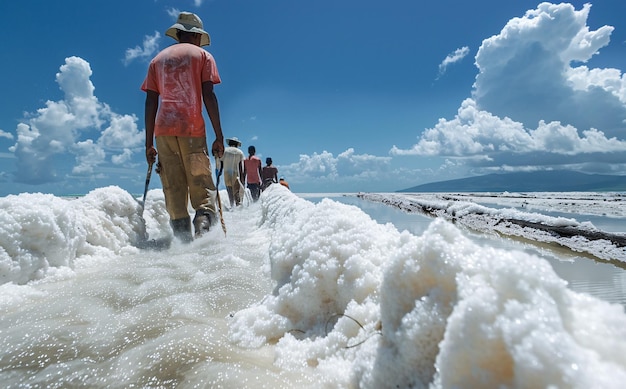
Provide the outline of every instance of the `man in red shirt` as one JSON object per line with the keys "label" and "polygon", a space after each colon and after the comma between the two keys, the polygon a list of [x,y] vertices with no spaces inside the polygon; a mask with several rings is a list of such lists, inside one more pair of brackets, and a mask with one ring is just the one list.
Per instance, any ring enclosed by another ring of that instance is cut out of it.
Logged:
{"label": "man in red shirt", "polygon": [[256,151],[255,146],[250,145],[248,148],[249,157],[244,160],[244,164],[243,179],[245,183],[247,180],[247,186],[251,193],[253,201],[257,201],[260,195],[261,189],[261,185],[262,163],[260,159],[255,155]]}
{"label": "man in red shirt", "polygon": [[[217,221],[215,200],[216,189],[212,178],[202,108],[203,102],[211,122],[216,138],[212,145],[212,153],[218,157],[223,155],[224,148],[223,137],[217,100],[213,87],[221,81],[214,58],[200,46],[210,45],[210,36],[203,28],[202,22],[197,15],[187,12],[181,12],[176,22],[165,33],[179,42],[162,50],[150,63],[147,75],[141,87],[146,92],[145,113],[146,141],[146,157],[149,164],[154,163],[158,154],[157,171],[161,177],[167,210],[175,236],[185,242],[192,241],[190,216],[188,210],[189,200],[195,212],[193,225],[197,236]],[[156,137],[156,150],[153,144]]]}

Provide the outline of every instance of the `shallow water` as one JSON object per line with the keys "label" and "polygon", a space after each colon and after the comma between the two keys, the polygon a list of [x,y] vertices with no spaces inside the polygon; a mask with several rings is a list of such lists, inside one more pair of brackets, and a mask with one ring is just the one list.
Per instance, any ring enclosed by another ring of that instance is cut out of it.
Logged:
{"label": "shallow water", "polygon": [[[626,221],[622,218],[597,215],[581,215],[573,213],[551,211],[539,210],[534,210],[530,207],[515,206],[514,208],[521,211],[534,212],[540,213],[544,215],[553,217],[574,218],[579,222],[590,222],[597,228],[606,232],[619,233],[626,233]],[[510,208],[512,207],[486,202],[481,202],[480,204],[491,208],[498,209]]]}
{"label": "shallow water", "polygon": [[[609,302],[622,304],[626,311],[626,269],[607,263],[595,261],[589,257],[581,256],[570,250],[554,247],[548,247],[527,242],[508,238],[487,236],[483,234],[475,234],[468,232],[467,234],[482,245],[510,250],[520,250],[546,259],[561,278],[567,281],[569,286],[573,291],[585,293]],[[351,195],[336,195],[331,198],[339,202],[357,206],[380,223],[392,223],[398,230],[406,230],[416,235],[421,235],[432,221],[431,217],[415,213],[408,213],[387,205],[364,200]],[[605,229],[607,231],[618,232],[623,229],[623,219],[619,219],[599,216],[581,215],[579,221],[592,221],[596,227]],[[577,216],[572,214],[555,212],[549,213],[542,212],[542,214],[572,218]],[[311,195],[305,197],[311,201],[321,200]],[[502,206],[495,204],[490,204],[495,208],[502,208]]]}

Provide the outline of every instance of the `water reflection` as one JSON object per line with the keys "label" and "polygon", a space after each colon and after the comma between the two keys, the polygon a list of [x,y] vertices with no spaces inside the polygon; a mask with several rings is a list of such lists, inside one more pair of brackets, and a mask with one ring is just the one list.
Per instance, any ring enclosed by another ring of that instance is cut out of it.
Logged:
{"label": "water reflection", "polygon": [[[561,249],[524,240],[506,238],[468,232],[468,236],[482,246],[487,246],[509,250],[517,250],[538,256],[547,260],[559,276],[568,282],[569,288],[577,292],[585,293],[606,301],[620,304],[626,308],[626,270],[608,263],[597,262],[566,249]],[[421,235],[432,221],[432,218],[419,214],[405,212],[399,209],[380,203],[363,200],[353,195],[302,195],[306,199],[315,203],[325,197],[329,197],[336,201],[346,204],[357,206],[379,223],[391,223],[400,231],[406,230],[416,235]],[[594,224],[598,227],[613,222],[607,218],[602,218],[602,223]],[[567,214],[570,218],[576,215]]]}

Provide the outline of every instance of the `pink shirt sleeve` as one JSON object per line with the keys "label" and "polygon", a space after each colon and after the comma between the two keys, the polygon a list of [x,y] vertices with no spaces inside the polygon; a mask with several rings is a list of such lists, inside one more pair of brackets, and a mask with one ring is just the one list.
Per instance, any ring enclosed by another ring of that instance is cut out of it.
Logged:
{"label": "pink shirt sleeve", "polygon": [[213,83],[213,84],[217,84],[221,83],[221,78],[220,78],[216,63],[212,55],[205,51],[207,58],[205,62],[205,66],[203,66],[202,75],[202,82],[206,82],[209,81]]}

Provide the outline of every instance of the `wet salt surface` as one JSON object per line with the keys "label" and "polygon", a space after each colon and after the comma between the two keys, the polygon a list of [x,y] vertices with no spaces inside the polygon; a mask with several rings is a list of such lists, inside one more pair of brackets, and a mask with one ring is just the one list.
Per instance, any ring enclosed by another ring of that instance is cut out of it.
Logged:
{"label": "wet salt surface", "polygon": [[[486,203],[492,203],[514,207],[521,207],[531,211],[553,211],[581,215],[600,215],[618,218],[626,218],[626,193],[620,192],[560,192],[498,193],[459,193],[441,194],[447,197],[462,201],[464,200],[481,204]],[[412,196],[416,194],[406,194]]]}
{"label": "wet salt surface", "polygon": [[[276,185],[263,193],[260,203],[224,213],[227,235],[217,228],[187,246],[176,242],[166,251],[150,251],[133,248],[132,242],[142,230],[137,201],[118,187],[101,188],[79,199],[68,200],[37,194],[0,198],[0,277],[0,381],[7,388],[125,387],[230,388],[530,387],[621,388],[626,377],[626,317],[623,306],[593,297],[595,286],[586,293],[576,293],[544,258],[563,256],[552,246],[501,238],[457,227],[441,219],[419,218],[382,204],[351,198],[376,217],[371,218],[358,207],[329,199],[310,202]],[[145,228],[152,239],[170,235],[162,191],[150,190],[144,214]],[[578,264],[577,256],[567,257],[563,264]],[[402,231],[391,224],[398,217]],[[522,250],[508,248],[511,241]]]}
{"label": "wet salt surface", "polygon": [[[480,202],[480,204],[491,208],[498,209],[512,208],[524,212],[538,212],[544,215],[556,218],[575,218],[580,222],[589,222],[599,229],[609,232],[626,233],[626,219],[621,217],[614,217],[599,215],[578,214],[573,210],[570,212],[560,212],[552,211],[548,208],[543,207],[539,208],[532,207],[527,205],[511,207],[510,205],[504,205],[496,203],[484,202]],[[626,204],[621,205],[626,207]]]}
{"label": "wet salt surface", "polygon": [[[482,246],[494,247],[509,250],[517,250],[546,259],[558,275],[567,282],[569,287],[575,291],[589,294],[609,302],[623,305],[626,311],[626,267],[599,261],[568,249],[557,247],[549,247],[537,243],[504,237],[499,237],[466,231],[466,234]],[[421,235],[432,221],[432,217],[417,213],[406,212],[394,207],[360,199],[352,194],[342,194],[336,195],[328,194],[333,200],[348,204],[357,206],[380,223],[391,223],[400,230],[407,230],[414,234]],[[588,215],[580,215],[572,213],[546,212],[551,207],[536,207],[544,214],[555,217],[576,217],[583,221],[589,221],[599,228],[613,232],[620,232],[626,222],[625,218]],[[500,203],[488,202],[480,204],[495,208],[504,208],[515,204],[516,201],[505,200]],[[586,207],[576,207],[573,200],[569,199],[568,210],[580,210]],[[312,201],[318,201],[322,199],[312,194],[304,197]],[[520,206],[517,210],[524,211],[530,210],[527,203],[524,207]],[[481,199],[483,197],[473,197],[472,200]],[[610,212],[617,214],[619,210]]]}
{"label": "wet salt surface", "polygon": [[[366,193],[357,195],[364,199],[381,202],[404,210],[442,218],[470,230],[476,231],[486,234],[496,234],[528,240],[539,243],[563,247],[621,266],[626,262],[626,233],[619,233],[604,231],[587,221],[579,221],[574,217],[552,217],[535,210],[542,209],[547,211],[564,210],[574,216],[576,211],[580,211],[581,215],[606,215],[625,220],[621,193],[596,193],[594,198],[591,194],[583,193],[584,197],[577,193],[547,193],[515,195],[503,194],[502,198],[493,194],[406,193],[400,194],[387,194]],[[491,208],[477,202],[486,201],[510,207]],[[514,207],[521,203],[534,210],[519,210]]]}

